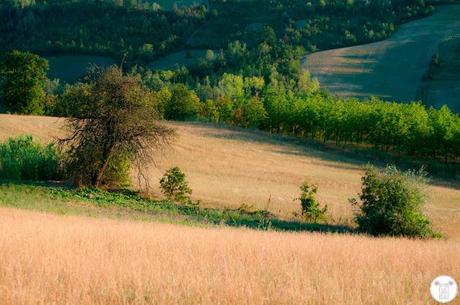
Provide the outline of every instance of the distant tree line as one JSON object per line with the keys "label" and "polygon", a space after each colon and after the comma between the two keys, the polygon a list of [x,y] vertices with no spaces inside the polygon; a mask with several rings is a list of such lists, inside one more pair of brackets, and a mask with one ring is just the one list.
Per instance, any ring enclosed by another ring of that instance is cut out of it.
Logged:
{"label": "distant tree line", "polygon": [[[175,73],[171,71],[151,72],[132,70],[128,75],[137,79],[148,92],[148,98],[156,102],[151,103],[156,118],[174,120],[200,119],[216,123],[246,127],[259,128],[270,132],[341,144],[371,145],[379,150],[421,158],[438,159],[446,162],[458,162],[460,155],[460,115],[453,113],[446,105],[438,109],[428,108],[418,102],[406,103],[387,102],[375,98],[365,101],[337,97],[321,91],[319,82],[311,78],[307,71],[300,74],[297,81],[286,80],[274,71],[269,82],[258,76],[248,77],[227,73],[215,82],[211,82],[207,79],[193,88],[174,81]],[[72,85],[64,85],[46,80],[47,61],[33,54],[14,51],[8,55],[6,59],[0,66],[3,102],[9,112],[20,113],[43,114],[80,118],[85,118],[90,105],[82,106],[81,99],[88,100],[91,94],[92,74],[97,73],[92,70],[82,82]]]}

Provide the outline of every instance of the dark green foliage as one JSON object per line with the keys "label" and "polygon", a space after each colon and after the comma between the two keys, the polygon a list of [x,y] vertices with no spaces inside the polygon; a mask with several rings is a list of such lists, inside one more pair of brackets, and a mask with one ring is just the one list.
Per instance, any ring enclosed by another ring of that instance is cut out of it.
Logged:
{"label": "dark green foliage", "polygon": [[388,37],[402,22],[426,15],[434,10],[430,4],[437,1],[397,0],[390,1],[374,0],[356,0],[352,1],[336,0],[321,1],[279,0],[267,2],[261,1],[227,1],[213,0],[204,5],[176,8],[168,11],[159,9],[151,1],[75,0],[11,0],[0,3],[0,30],[3,40],[0,50],[25,49],[40,53],[75,53],[113,56],[121,60],[126,53],[129,62],[142,63],[187,48],[200,48],[220,50],[218,56],[210,56],[190,73],[195,77],[231,72],[246,75],[262,75],[267,79],[273,67],[285,77],[295,78],[300,68],[299,59],[307,52],[378,40]]}
{"label": "dark green foliage", "polygon": [[181,203],[187,203],[191,202],[190,196],[192,192],[191,188],[188,186],[188,182],[186,181],[186,177],[179,167],[173,167],[168,170],[160,180],[161,189],[166,198],[173,201]]}
{"label": "dark green foliage", "polygon": [[82,99],[86,99],[90,98],[91,86],[87,83],[77,83],[73,85],[66,85],[63,91],[53,102],[48,105],[46,114],[55,116],[64,117],[82,117],[87,110],[81,108],[82,106],[79,101]]}
{"label": "dark green foliage", "polygon": [[301,194],[298,199],[301,205],[301,214],[306,221],[313,222],[317,222],[326,220],[327,205],[323,208],[321,208],[319,203],[315,197],[318,189],[316,185],[311,185],[306,181],[300,186]]}
{"label": "dark green foliage", "polygon": [[16,138],[12,138],[0,144],[0,179],[21,180],[55,180],[60,178],[60,162],[61,156],[58,150],[51,144],[47,145],[43,145],[33,140],[32,136],[21,136]]}
{"label": "dark green foliage", "polygon": [[48,61],[28,52],[21,52],[16,50],[7,54],[5,59],[0,65],[0,75],[3,79],[2,84],[3,98],[6,109],[11,112],[25,114],[42,114],[45,97],[45,93],[44,89],[46,80],[46,74],[48,70]]}
{"label": "dark green foliage", "polygon": [[[33,1],[37,4],[24,7],[18,6],[0,8],[0,30],[2,41],[1,50],[9,50],[13,48],[24,49],[39,53],[77,53],[114,56],[120,60],[127,53],[129,60],[138,60],[143,61],[153,59],[184,46],[184,37],[190,36],[193,32],[204,20],[205,15],[204,7],[197,7],[189,9],[178,9],[174,11],[156,11],[148,8],[144,9],[140,4],[139,8],[115,5],[112,1],[88,1],[84,0],[72,1]],[[136,4],[143,1],[136,0]]]}
{"label": "dark green foliage", "polygon": [[111,67],[106,69],[94,71],[90,77],[87,87],[78,89],[76,94],[70,94],[74,109],[78,109],[78,116],[68,119],[69,137],[61,140],[66,152],[65,168],[69,177],[77,185],[84,185],[112,187],[122,187],[129,181],[129,169],[134,165],[141,176],[146,163],[152,160],[155,149],[166,141],[172,133],[170,129],[157,123],[157,119],[161,116],[156,112],[156,105],[157,101],[152,93],[142,86],[138,78],[130,75],[125,76],[118,67]]}
{"label": "dark green foliage", "polygon": [[425,177],[423,173],[411,171],[402,172],[393,166],[389,166],[382,170],[378,170],[373,167],[368,167],[362,179],[362,190],[359,196],[359,202],[355,199],[351,200],[352,204],[359,207],[356,216],[356,220],[359,230],[377,236],[381,235],[402,236],[417,238],[427,238],[435,235],[431,228],[430,221],[420,212],[425,199],[422,189],[425,183]]}

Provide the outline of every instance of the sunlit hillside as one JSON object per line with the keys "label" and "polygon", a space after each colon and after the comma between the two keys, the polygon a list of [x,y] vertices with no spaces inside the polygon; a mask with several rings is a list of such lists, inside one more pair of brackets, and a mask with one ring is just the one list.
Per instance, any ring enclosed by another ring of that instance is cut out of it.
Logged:
{"label": "sunlit hillside", "polygon": [[[160,194],[158,181],[166,169],[177,165],[185,171],[193,189],[192,198],[202,201],[203,206],[237,208],[243,204],[251,205],[259,209],[267,209],[283,217],[292,217],[292,212],[299,212],[299,205],[295,200],[299,195],[299,187],[305,178],[319,186],[318,197],[322,204],[327,204],[333,222],[347,223],[351,222],[352,212],[348,199],[356,196],[360,190],[362,167],[366,164],[365,160],[358,161],[333,151],[298,142],[290,138],[278,137],[261,132],[238,129],[219,128],[204,124],[190,123],[167,123],[177,131],[177,137],[171,144],[157,153],[156,164],[146,165],[149,181],[150,191],[156,195]],[[460,192],[458,183],[433,179],[427,191],[428,203],[425,210],[433,220],[436,227],[447,234],[451,238],[460,239]],[[49,141],[61,134],[62,119],[45,117],[0,115],[0,139],[21,134],[30,134],[44,141]]]}

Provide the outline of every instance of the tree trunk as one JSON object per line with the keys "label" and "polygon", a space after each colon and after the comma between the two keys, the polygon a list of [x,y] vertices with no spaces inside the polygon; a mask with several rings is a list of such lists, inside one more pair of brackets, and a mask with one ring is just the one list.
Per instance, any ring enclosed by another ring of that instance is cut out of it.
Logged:
{"label": "tree trunk", "polygon": [[108,152],[104,154],[104,157],[103,164],[97,175],[95,182],[94,180],[94,184],[98,189],[102,184],[102,180],[103,182],[104,175],[107,169],[114,150],[114,149],[113,145],[108,151]]}

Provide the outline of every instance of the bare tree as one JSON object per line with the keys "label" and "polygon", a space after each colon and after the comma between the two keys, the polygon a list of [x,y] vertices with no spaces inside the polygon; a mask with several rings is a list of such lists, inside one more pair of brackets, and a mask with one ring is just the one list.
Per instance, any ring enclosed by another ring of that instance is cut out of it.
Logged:
{"label": "bare tree", "polygon": [[106,69],[93,71],[87,80],[90,84],[89,91],[73,101],[78,104],[78,117],[67,119],[67,127],[70,132],[70,136],[60,141],[67,153],[66,168],[69,176],[77,185],[108,186],[119,186],[128,179],[130,167],[136,166],[139,174],[144,176],[142,170],[147,162],[152,162],[154,153],[163,144],[167,143],[175,131],[158,122],[159,114],[157,110],[157,102],[149,90],[142,86],[138,77],[131,75],[125,76],[118,67],[111,67]]}

